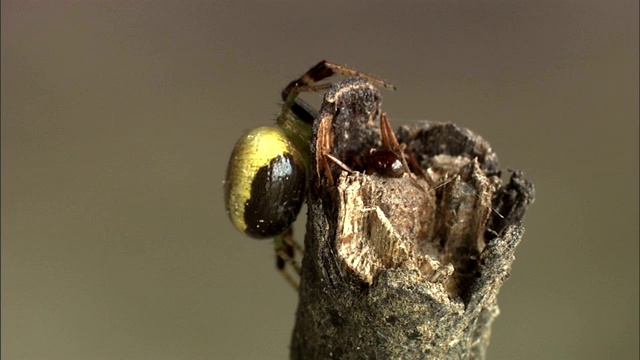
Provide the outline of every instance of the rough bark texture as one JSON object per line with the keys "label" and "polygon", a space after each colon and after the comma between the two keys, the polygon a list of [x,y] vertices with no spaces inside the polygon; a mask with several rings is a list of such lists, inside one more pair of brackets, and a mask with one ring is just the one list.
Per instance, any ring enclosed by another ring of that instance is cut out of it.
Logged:
{"label": "rough bark texture", "polygon": [[368,148],[381,146],[379,125],[381,96],[375,87],[360,79],[348,79],[334,85],[327,93],[314,128],[314,165],[308,201],[309,211],[300,289],[300,298],[291,348],[292,359],[421,359],[425,358],[482,359],[489,343],[491,324],[499,313],[496,298],[502,284],[509,275],[515,249],[524,231],[520,224],[526,208],[533,200],[533,186],[518,172],[514,172],[507,183],[503,185],[497,158],[486,141],[470,131],[451,124],[426,123],[398,129],[396,136],[413,154],[422,171],[415,169],[399,178],[342,171],[326,160],[325,154],[331,154],[352,168],[358,168],[359,156]]}

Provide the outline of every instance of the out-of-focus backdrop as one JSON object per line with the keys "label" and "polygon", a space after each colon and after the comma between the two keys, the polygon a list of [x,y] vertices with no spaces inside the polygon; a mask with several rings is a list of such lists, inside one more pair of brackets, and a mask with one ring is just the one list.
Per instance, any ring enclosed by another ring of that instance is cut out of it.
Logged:
{"label": "out-of-focus backdrop", "polygon": [[327,1],[302,4],[291,1],[5,1],[1,4],[2,296],[1,356],[6,359],[286,359],[298,297],[275,271],[271,242],[250,240],[232,228],[223,209],[222,184],[227,161],[236,138],[250,128],[272,122],[279,109],[279,93],[283,86],[323,58],[378,75],[399,86],[396,92],[384,91],[384,107],[395,126],[424,119],[450,121],[472,129],[490,141],[505,168],[522,169],[535,184],[538,198],[525,219],[526,233],[511,275],[499,297],[501,316],[495,321],[489,359],[638,359],[638,181],[638,1],[491,1],[445,2]]}

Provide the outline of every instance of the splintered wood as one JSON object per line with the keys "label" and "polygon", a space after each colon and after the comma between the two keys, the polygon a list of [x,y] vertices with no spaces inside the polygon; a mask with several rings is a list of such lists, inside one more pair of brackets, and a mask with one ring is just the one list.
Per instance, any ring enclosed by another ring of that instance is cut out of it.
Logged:
{"label": "splintered wood", "polygon": [[420,187],[415,186],[407,177],[415,175],[406,174],[401,178],[387,178],[375,175],[371,176],[355,173],[343,173],[337,184],[339,203],[338,222],[336,230],[336,246],[339,257],[344,263],[346,270],[354,271],[365,283],[372,284],[381,271],[395,268],[414,272],[417,281],[425,280],[444,284],[453,297],[458,295],[459,281],[463,282],[474,269],[473,265],[485,246],[485,225],[491,213],[491,199],[499,184],[499,178],[485,176],[479,168],[477,161],[441,156],[438,163],[448,170],[445,177],[439,168],[430,168],[427,174],[429,181],[418,179]]}

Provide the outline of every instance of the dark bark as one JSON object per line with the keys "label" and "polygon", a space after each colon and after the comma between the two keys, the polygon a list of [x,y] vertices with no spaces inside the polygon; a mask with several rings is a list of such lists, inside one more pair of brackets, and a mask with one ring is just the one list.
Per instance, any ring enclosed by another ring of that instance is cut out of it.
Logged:
{"label": "dark bark", "polygon": [[295,359],[368,359],[483,358],[489,343],[491,324],[499,312],[496,298],[502,284],[509,275],[515,249],[524,231],[521,224],[526,208],[533,200],[533,187],[520,172],[514,172],[507,184],[502,184],[497,157],[487,142],[470,131],[451,124],[425,123],[397,130],[398,140],[406,145],[424,173],[412,166],[412,171],[399,178],[344,172],[326,161],[324,154],[331,154],[354,169],[360,164],[359,155],[370,147],[381,147],[379,125],[381,95],[375,87],[360,79],[348,79],[333,86],[327,93],[314,129],[314,163],[308,201],[309,211],[300,289],[300,299],[291,346],[291,357]]}

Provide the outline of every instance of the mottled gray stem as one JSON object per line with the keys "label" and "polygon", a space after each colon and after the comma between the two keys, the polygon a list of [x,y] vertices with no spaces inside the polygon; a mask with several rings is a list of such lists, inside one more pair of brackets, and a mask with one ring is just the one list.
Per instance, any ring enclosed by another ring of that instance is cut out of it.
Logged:
{"label": "mottled gray stem", "polygon": [[380,146],[378,124],[380,113],[381,96],[374,87],[359,79],[349,79],[333,86],[326,95],[314,131],[314,165],[308,201],[308,220],[296,323],[291,346],[291,359],[483,359],[489,343],[491,324],[498,314],[497,295],[511,268],[515,250],[524,232],[521,223],[526,208],[533,200],[533,186],[517,171],[503,184],[496,155],[487,142],[470,131],[451,124],[427,123],[399,129],[396,135],[407,147],[424,172],[414,171],[398,178],[341,171],[323,163],[325,154],[330,153],[351,166],[353,154],[370,147]]}

